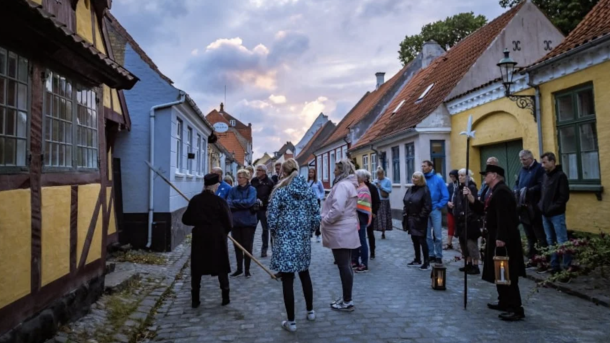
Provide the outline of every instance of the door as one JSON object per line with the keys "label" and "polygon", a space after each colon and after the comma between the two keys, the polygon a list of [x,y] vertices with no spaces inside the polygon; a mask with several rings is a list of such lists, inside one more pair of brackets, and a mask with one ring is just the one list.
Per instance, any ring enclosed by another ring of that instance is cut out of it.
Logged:
{"label": "door", "polygon": [[[514,186],[521,166],[519,158],[519,153],[523,148],[521,140],[507,142],[480,147],[481,170],[485,170],[487,159],[492,156],[498,158],[500,166],[505,169],[506,184],[512,189]],[[479,185],[483,183],[481,178],[481,182]]]}

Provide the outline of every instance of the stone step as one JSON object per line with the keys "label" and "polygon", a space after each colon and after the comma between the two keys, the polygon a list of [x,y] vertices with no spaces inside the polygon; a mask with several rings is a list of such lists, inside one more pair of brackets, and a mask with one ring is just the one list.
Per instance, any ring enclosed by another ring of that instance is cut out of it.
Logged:
{"label": "stone step", "polygon": [[106,275],[105,278],[105,286],[104,291],[106,294],[110,294],[118,292],[126,288],[130,281],[139,279],[140,277],[139,273],[134,270],[123,270],[121,271],[115,271]]}

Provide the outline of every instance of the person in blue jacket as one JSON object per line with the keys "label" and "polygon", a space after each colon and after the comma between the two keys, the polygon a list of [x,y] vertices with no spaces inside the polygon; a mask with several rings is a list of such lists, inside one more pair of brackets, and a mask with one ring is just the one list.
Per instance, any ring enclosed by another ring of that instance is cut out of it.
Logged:
{"label": "person in blue jacket", "polygon": [[226,182],[224,181],[223,176],[223,171],[220,167],[215,167],[212,169],[212,173],[217,174],[218,174],[221,181],[219,186],[215,194],[225,200],[227,200],[228,194],[232,187]]}
{"label": "person in blue jacket", "polygon": [[374,222],[375,231],[382,231],[382,239],[386,239],[385,231],[391,231],[393,227],[392,222],[390,199],[390,194],[392,191],[392,184],[389,178],[385,177],[385,172],[381,166],[379,166],[376,172],[377,178],[372,182],[379,189],[380,205],[377,215]]}
{"label": "person in blue jacket", "polygon": [[[313,193],[317,199],[318,207],[321,208],[321,202],[325,196],[325,190],[321,181],[317,177],[317,173],[315,168],[309,168],[308,175],[308,179],[307,183]],[[321,235],[320,226],[318,225],[315,230],[316,240],[317,244],[321,242]]]}
{"label": "person in blue jacket", "polygon": [[433,263],[435,262],[442,263],[443,240],[442,237],[442,215],[441,211],[444,206],[446,206],[449,199],[449,195],[446,183],[441,176],[435,173],[433,162],[426,160],[422,162],[422,168],[432,200],[432,210],[429,216],[429,220],[427,234],[427,242],[429,249],[429,263]]}
{"label": "person in blue jacket", "polygon": [[[257,223],[257,213],[258,209],[254,205],[258,204],[256,189],[250,185],[250,181],[251,177],[249,171],[245,169],[242,169],[237,172],[237,186],[233,187],[228,193],[227,202],[232,213],[233,227],[231,234],[234,239],[252,255],[254,236]],[[241,275],[245,272],[245,278],[251,277],[250,270],[251,259],[247,256],[244,256],[242,250],[235,246],[235,251],[237,266],[237,270],[230,277],[236,277]]]}

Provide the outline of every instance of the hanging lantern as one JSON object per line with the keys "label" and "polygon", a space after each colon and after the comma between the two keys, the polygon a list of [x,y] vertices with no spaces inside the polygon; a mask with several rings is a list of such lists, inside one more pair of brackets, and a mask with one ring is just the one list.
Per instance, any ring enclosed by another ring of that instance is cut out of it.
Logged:
{"label": "hanging lantern", "polygon": [[495,285],[510,285],[511,283],[509,269],[509,256],[498,256],[497,252],[493,258],[495,274]]}
{"label": "hanging lantern", "polygon": [[434,264],[432,267],[431,277],[432,281],[432,289],[437,290],[446,290],[446,268],[444,265],[440,264]]}

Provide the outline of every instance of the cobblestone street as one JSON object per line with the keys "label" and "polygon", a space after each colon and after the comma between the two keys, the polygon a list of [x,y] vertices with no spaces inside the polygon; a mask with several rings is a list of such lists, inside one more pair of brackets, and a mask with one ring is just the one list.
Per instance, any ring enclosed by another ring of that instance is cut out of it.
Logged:
{"label": "cobblestone street", "polygon": [[[521,278],[520,285],[527,317],[523,322],[509,323],[497,319],[498,312],[486,309],[486,303],[496,299],[495,287],[476,276],[469,276],[468,309],[463,311],[463,276],[458,271],[461,261],[448,265],[448,289],[444,291],[431,290],[429,273],[405,266],[413,257],[410,239],[406,233],[396,230],[387,233],[387,240],[377,239],[377,259],[371,261],[369,273],[355,275],[354,286],[355,311],[351,313],[338,313],[330,310],[329,303],[342,296],[339,275],[330,251],[318,243],[312,242],[312,262],[310,270],[314,287],[314,305],[317,315],[315,323],[305,320],[305,307],[299,282],[295,283],[296,312],[298,329],[296,333],[285,332],[279,324],[286,319],[280,283],[272,280],[253,263],[251,280],[240,277],[231,280],[231,305],[220,307],[220,291],[216,278],[204,278],[202,282],[202,305],[196,309],[190,308],[190,277],[174,285],[175,296],[167,300],[158,311],[153,326],[157,331],[156,342],[217,342],[222,341],[253,342],[483,342],[508,340],[515,342],[604,342],[610,333],[608,323],[610,309],[549,289],[541,289],[539,293],[533,293],[534,282]],[[260,227],[255,239],[255,257],[260,255]],[[452,260],[458,253],[451,251],[443,256],[445,261]],[[262,261],[268,264],[270,257]]]}

